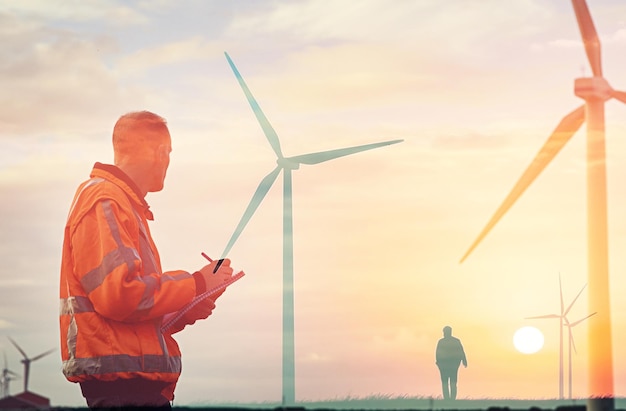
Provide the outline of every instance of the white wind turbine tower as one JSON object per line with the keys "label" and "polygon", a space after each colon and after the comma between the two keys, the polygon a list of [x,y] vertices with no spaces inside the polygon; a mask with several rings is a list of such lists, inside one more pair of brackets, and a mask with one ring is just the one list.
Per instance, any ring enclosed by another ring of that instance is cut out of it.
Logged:
{"label": "white wind turbine tower", "polygon": [[613,90],[602,74],[600,42],[585,0],[571,0],[583,41],[586,54],[592,70],[592,77],[575,79],[574,93],[586,102],[563,118],[534,159],[461,260],[462,263],[577,131],[583,122],[587,122],[587,228],[589,304],[590,311],[597,312],[597,316],[589,323],[588,406],[590,411],[614,409],[614,390],[609,278],[608,265],[608,246],[604,104],[612,97],[626,104],[626,92]]}
{"label": "white wind turbine tower", "polygon": [[52,349],[42,353],[34,357],[30,358],[27,355],[23,350],[14,340],[9,337],[7,337],[11,342],[18,350],[22,354],[23,358],[21,361],[24,365],[24,392],[28,391],[28,386],[30,366],[31,362],[35,361],[53,352],[56,349]]}
{"label": "white wind turbine tower", "polygon": [[265,135],[277,158],[277,166],[265,177],[261,181],[228,243],[223,253],[222,258],[226,256],[281,172],[283,173],[283,316],[282,399],[283,405],[293,405],[295,401],[295,354],[294,329],[293,255],[292,196],[292,170],[296,170],[302,165],[313,165],[341,157],[384,146],[398,143],[404,140],[396,140],[313,153],[289,157],[283,157],[278,136],[259,106],[230,57],[225,53],[226,58],[240,85]]}
{"label": "white wind turbine tower", "polygon": [[4,361],[4,365],[0,379],[0,398],[7,397],[10,393],[9,389],[10,381],[17,379],[19,375],[9,369],[6,354],[7,353],[3,352]]}
{"label": "white wind turbine tower", "polygon": [[582,319],[570,324],[567,316],[572,307],[584,290],[586,286],[584,286],[572,301],[566,309],[564,304],[561,280],[560,274],[559,277],[560,312],[561,313],[529,317],[525,319],[551,319],[555,318],[559,320],[559,399],[564,399],[564,383],[563,379],[564,357],[564,344],[563,327],[568,326],[568,348],[569,361],[568,365],[569,375],[569,398],[572,399],[572,374],[571,369],[572,367],[571,354],[573,342],[573,336],[570,328],[585,320],[596,313],[593,313]]}

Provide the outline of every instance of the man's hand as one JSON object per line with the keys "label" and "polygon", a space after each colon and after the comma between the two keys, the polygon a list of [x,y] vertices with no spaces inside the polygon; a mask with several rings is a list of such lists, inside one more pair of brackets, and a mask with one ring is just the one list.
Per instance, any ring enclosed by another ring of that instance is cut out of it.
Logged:
{"label": "man's hand", "polygon": [[206,298],[197,304],[183,316],[185,323],[190,325],[194,324],[196,320],[206,319],[212,312],[215,307],[214,301],[210,298]]}
{"label": "man's hand", "polygon": [[[214,272],[220,260],[215,260],[210,263],[199,270],[205,281],[207,291],[218,286],[228,280],[233,275],[233,270],[230,266],[230,260],[225,258],[215,273]],[[211,294],[211,299],[215,301],[225,290],[222,290],[212,295]]]}

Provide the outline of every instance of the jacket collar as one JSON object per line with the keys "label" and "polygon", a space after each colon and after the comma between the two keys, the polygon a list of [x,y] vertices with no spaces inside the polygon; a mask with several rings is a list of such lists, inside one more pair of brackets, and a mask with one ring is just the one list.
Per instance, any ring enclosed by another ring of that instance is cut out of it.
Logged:
{"label": "jacket collar", "polygon": [[96,162],[93,167],[90,177],[99,177],[110,181],[122,188],[127,195],[139,208],[143,210],[144,214],[149,221],[154,219],[152,212],[149,210],[149,206],[135,182],[125,173],[121,169],[114,165],[99,163],[101,162]]}

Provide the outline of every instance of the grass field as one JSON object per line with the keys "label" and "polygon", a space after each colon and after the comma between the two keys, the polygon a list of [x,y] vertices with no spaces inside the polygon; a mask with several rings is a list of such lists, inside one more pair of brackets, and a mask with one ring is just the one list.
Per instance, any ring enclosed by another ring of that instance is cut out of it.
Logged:
{"label": "grass field", "polygon": [[[289,407],[288,409],[325,410],[486,410],[490,409],[529,410],[583,410],[586,405],[586,399],[582,398],[569,400],[545,399],[496,399],[492,398],[478,399],[458,399],[454,401],[445,401],[440,398],[375,395],[361,398],[346,398],[317,401],[305,401],[297,402],[295,407]],[[188,409],[192,410],[205,409],[240,409],[245,410],[258,409],[262,410],[283,408],[280,403],[267,402],[254,404],[232,403],[213,404],[209,403],[201,403],[183,407],[173,407],[177,409]],[[626,411],[626,398],[615,398],[615,409]]]}

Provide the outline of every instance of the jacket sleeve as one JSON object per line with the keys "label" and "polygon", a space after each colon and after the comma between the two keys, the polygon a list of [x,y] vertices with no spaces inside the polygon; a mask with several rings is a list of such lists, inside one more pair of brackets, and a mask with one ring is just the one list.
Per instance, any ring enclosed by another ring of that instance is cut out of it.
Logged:
{"label": "jacket sleeve", "polygon": [[71,242],[75,273],[96,312],[105,317],[113,320],[127,322],[143,321],[159,317],[178,310],[191,301],[195,294],[195,281],[190,273],[182,271],[159,273],[153,261],[143,261],[142,257],[147,260],[152,256],[146,256],[146,249],[140,257],[140,237],[139,222],[133,214],[132,209],[127,211],[113,200],[105,199],[99,201],[80,219],[72,233]]}

